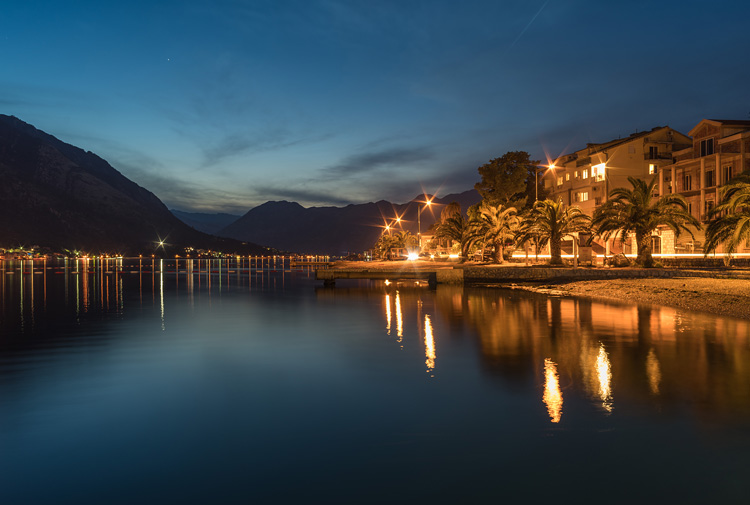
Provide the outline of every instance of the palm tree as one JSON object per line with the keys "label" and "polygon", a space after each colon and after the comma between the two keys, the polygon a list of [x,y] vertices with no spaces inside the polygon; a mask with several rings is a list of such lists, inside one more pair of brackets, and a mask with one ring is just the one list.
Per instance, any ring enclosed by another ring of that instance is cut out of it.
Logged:
{"label": "palm tree", "polygon": [[517,211],[515,207],[508,207],[487,205],[483,205],[480,209],[481,235],[482,233],[485,243],[489,243],[494,246],[493,259],[494,263],[504,263],[503,253],[505,243],[515,239],[516,231],[519,225],[519,219],[517,215]]}
{"label": "palm tree", "polygon": [[475,225],[475,220],[469,220],[461,213],[452,215],[439,225],[434,236],[439,239],[447,239],[458,242],[461,248],[461,262],[465,261],[468,256],[471,249],[477,242],[480,236],[477,232],[477,228]]}
{"label": "palm tree", "polygon": [[590,227],[590,218],[582,212],[580,208],[576,206],[565,207],[561,202],[556,202],[548,199],[541,201],[537,201],[530,211],[528,219],[515,236],[520,243],[535,239],[541,248],[549,242],[551,259],[549,264],[562,264],[562,240],[573,233],[587,231]]}
{"label": "palm tree", "polygon": [[736,251],[740,244],[750,242],[750,174],[741,174],[721,188],[721,201],[709,214],[711,219],[706,230],[705,254],[714,251],[720,244],[724,244],[724,248],[728,256],[725,262],[728,266],[731,255]]}
{"label": "palm tree", "polygon": [[655,177],[648,183],[641,179],[627,177],[633,189],[617,188],[610,192],[609,200],[595,211],[592,222],[598,234],[606,240],[613,237],[622,241],[630,234],[635,234],[637,249],[636,263],[645,267],[653,267],[652,248],[652,233],[660,226],[670,227],[677,238],[683,230],[693,236],[690,226],[700,229],[700,223],[690,213],[684,196],[672,193],[664,195],[656,199],[652,197],[656,183]]}

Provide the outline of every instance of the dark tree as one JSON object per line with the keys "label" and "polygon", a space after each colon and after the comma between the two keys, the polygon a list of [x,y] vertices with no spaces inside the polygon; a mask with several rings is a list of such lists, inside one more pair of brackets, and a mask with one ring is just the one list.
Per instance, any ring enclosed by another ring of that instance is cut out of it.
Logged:
{"label": "dark tree", "polygon": [[536,180],[535,174],[540,161],[530,160],[528,152],[523,151],[506,152],[502,157],[490,160],[487,164],[480,166],[478,170],[481,177],[481,182],[475,184],[475,188],[480,194],[486,204],[494,206],[512,207],[521,208],[533,204]]}

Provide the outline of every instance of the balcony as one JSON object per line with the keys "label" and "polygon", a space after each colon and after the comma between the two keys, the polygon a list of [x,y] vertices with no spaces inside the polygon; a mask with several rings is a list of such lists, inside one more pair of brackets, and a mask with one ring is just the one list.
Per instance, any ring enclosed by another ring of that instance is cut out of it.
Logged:
{"label": "balcony", "polygon": [[644,153],[644,160],[672,160],[672,154],[670,153]]}

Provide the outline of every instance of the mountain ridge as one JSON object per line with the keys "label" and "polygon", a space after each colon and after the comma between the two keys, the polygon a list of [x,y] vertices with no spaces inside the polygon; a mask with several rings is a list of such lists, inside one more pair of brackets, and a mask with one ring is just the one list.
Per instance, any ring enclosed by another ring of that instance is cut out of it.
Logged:
{"label": "mountain ridge", "polygon": [[166,253],[165,246],[156,247],[161,240],[166,241],[171,251],[187,246],[209,249],[245,250],[259,254],[266,249],[260,246],[221,239],[194,230],[175,217],[156,195],[127,178],[96,154],[66,143],[14,116],[0,115],[0,176],[3,182],[0,186],[0,247],[9,247],[37,245],[49,248],[113,253],[117,254],[153,252]]}
{"label": "mountain ridge", "polygon": [[[362,252],[372,247],[382,232],[385,221],[394,221],[396,215],[402,216],[402,224],[393,228],[394,232],[405,230],[415,234],[420,230],[424,235],[439,215],[439,208],[454,201],[458,202],[464,212],[482,199],[474,189],[460,193],[453,193],[441,198],[434,198],[435,205],[428,208],[421,204],[424,195],[419,195],[407,203],[397,204],[382,200],[360,204],[350,204],[344,207],[325,206],[321,207],[304,207],[297,202],[279,201],[269,201],[251,209],[237,220],[217,232],[220,236],[263,243],[275,248],[302,253],[338,255]],[[420,206],[423,210],[420,215],[418,227],[417,213]]]}

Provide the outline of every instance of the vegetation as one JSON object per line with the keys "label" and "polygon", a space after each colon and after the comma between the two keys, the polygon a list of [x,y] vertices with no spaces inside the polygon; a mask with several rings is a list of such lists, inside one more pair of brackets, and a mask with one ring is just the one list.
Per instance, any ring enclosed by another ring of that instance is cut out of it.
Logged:
{"label": "vegetation", "polygon": [[418,237],[407,231],[400,231],[394,235],[383,233],[374,245],[374,251],[377,256],[385,259],[389,258],[390,254],[393,249],[405,249],[416,248],[418,245]]}
{"label": "vegetation", "polygon": [[744,173],[735,178],[721,188],[721,201],[712,211],[709,216],[710,220],[706,230],[705,254],[715,251],[718,246],[722,244],[728,256],[724,264],[728,265],[732,255],[743,242],[747,244],[750,240],[750,174]]}
{"label": "vegetation", "polygon": [[529,200],[533,200],[538,180],[536,176],[536,171],[540,162],[531,160],[528,153],[524,151],[507,152],[503,157],[493,159],[478,168],[481,179],[480,183],[475,184],[475,188],[481,195],[484,203],[488,205],[521,208],[525,206]]}
{"label": "vegetation", "polygon": [[689,213],[687,203],[683,196],[676,194],[666,194],[656,199],[652,198],[657,178],[652,179],[650,183],[640,179],[628,177],[632,189],[616,188],[610,192],[609,200],[595,211],[592,222],[597,234],[606,240],[612,237],[624,241],[628,235],[634,234],[637,247],[636,263],[641,266],[653,267],[652,248],[652,233],[660,226],[670,227],[677,238],[683,230],[693,236],[690,226],[700,229],[700,223]]}
{"label": "vegetation", "polygon": [[514,241],[520,223],[515,206],[505,208],[502,206],[483,205],[480,209],[480,217],[478,225],[478,231],[482,236],[484,244],[489,244],[493,246],[493,261],[496,263],[504,263],[504,250],[507,244]]}
{"label": "vegetation", "polygon": [[590,230],[590,218],[586,215],[576,206],[565,207],[562,203],[547,199],[536,202],[528,214],[524,223],[517,234],[517,239],[520,244],[532,240],[540,247],[550,244],[550,264],[562,265],[562,240],[573,233],[578,232],[584,232]]}

